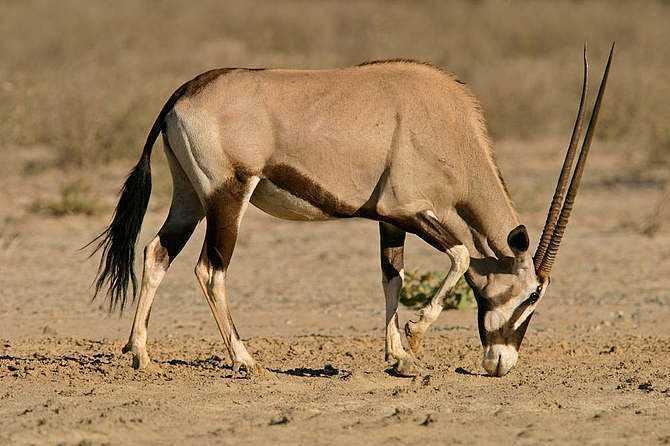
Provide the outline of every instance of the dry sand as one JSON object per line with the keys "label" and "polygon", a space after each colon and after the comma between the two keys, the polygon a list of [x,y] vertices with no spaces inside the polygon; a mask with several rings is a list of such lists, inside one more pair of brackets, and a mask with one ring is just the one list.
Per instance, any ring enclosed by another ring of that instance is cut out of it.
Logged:
{"label": "dry sand", "polygon": [[[429,333],[423,363],[433,374],[420,380],[390,376],[383,360],[384,305],[378,268],[376,223],[358,220],[313,224],[278,221],[252,208],[246,216],[231,269],[230,297],[235,321],[251,352],[273,373],[270,380],[234,379],[210,312],[196,285],[192,270],[203,238],[201,227],[173,266],[159,291],[149,331],[152,368],[144,373],[132,370],[130,357],[119,352],[129,333],[132,311],[110,317],[102,300],[91,304],[89,287],[97,263],[76,250],[104,227],[127,164],[109,166],[96,174],[48,169],[27,174],[24,166],[47,156],[45,149],[7,149],[0,171],[3,194],[0,223],[19,236],[0,252],[0,444],[351,444],[665,444],[670,443],[670,324],[669,320],[670,234],[663,229],[652,239],[639,233],[660,195],[658,175],[629,173],[625,152],[596,141],[590,168],[558,261],[551,288],[531,324],[516,368],[503,379],[482,376],[474,310],[445,312]],[[565,141],[497,144],[501,167],[524,221],[535,236],[541,227]],[[28,211],[35,198],[54,196],[68,177],[83,177],[107,210],[96,216],[48,217]],[[411,236],[405,256],[408,268],[445,269],[447,260]],[[158,183],[141,239],[146,244],[161,223],[169,197],[164,181]],[[155,177],[165,176],[164,161],[154,158]],[[404,309],[400,318],[405,321],[413,313]]]}

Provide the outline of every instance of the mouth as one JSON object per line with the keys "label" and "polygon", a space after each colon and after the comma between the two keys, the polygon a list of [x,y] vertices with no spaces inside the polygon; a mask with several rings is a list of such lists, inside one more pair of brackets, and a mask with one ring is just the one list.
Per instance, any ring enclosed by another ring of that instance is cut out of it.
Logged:
{"label": "mouth", "polygon": [[501,377],[507,374],[515,365],[518,358],[518,352],[513,346],[500,344],[495,344],[486,348],[482,362],[482,366],[486,371],[489,376]]}

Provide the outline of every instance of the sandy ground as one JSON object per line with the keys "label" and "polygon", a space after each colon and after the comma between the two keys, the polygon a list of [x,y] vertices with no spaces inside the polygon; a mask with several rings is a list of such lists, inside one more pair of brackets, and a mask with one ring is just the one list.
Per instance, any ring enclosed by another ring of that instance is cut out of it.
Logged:
{"label": "sandy ground", "polygon": [[[0,444],[350,444],[665,444],[670,443],[670,324],[669,320],[670,234],[664,228],[652,239],[640,233],[660,196],[661,172],[631,170],[626,149],[595,143],[591,166],[555,269],[552,285],[528,332],[517,367],[504,379],[482,377],[474,310],[445,312],[428,336],[423,363],[431,372],[430,378],[408,379],[391,376],[383,359],[384,300],[381,292],[376,223],[356,220],[314,224],[279,221],[251,208],[246,217],[229,276],[233,316],[251,352],[272,372],[269,380],[234,379],[209,310],[197,287],[192,270],[203,238],[201,227],[163,281],[151,318],[149,352],[154,362],[151,370],[139,373],[130,367],[130,357],[119,352],[129,333],[132,309],[120,317],[107,315],[104,301],[90,302],[90,285],[97,263],[76,250],[104,227],[127,164],[108,166],[97,174],[34,169],[35,162],[49,157],[47,150],[2,148],[0,226],[6,236],[0,257]],[[524,222],[535,236],[541,227],[565,141],[497,144],[498,159]],[[29,211],[34,200],[57,195],[60,186],[73,178],[83,178],[106,210],[98,216],[46,217]],[[163,163],[157,156],[154,161],[157,186],[140,242],[146,243],[161,223],[170,196]],[[447,260],[411,236],[405,257],[408,268],[445,269]],[[413,313],[405,309],[400,315],[403,322]],[[7,233],[16,233],[16,240],[7,244]]]}

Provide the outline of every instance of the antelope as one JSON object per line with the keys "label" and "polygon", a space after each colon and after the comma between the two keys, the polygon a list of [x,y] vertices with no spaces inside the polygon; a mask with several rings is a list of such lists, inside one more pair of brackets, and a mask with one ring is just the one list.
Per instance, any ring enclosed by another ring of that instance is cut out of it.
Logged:
{"label": "antelope", "polygon": [[[126,179],[109,227],[90,243],[101,253],[94,297],[107,287],[110,311],[124,308],[128,296],[139,297],[129,339],[122,352],[132,352],[134,368],[143,369],[151,363],[146,348],[148,319],[156,291],[170,265],[187,242],[200,220],[206,218],[206,235],[195,273],[229,354],[235,375],[251,376],[266,373],[245,348],[231,316],[226,291],[226,277],[243,215],[249,203],[276,217],[290,220],[313,221],[358,217],[378,221],[383,289],[386,301],[385,358],[400,376],[415,376],[423,372],[417,359],[425,332],[441,312],[445,297],[463,274],[475,294],[483,355],[482,366],[490,376],[503,376],[515,366],[527,327],[550,282],[550,274],[580,185],[607,82],[614,48],[613,43],[574,171],[570,176],[582,130],[589,69],[585,45],[583,81],[578,111],[565,158],[536,252],[531,257],[527,228],[521,224],[494,159],[480,105],[467,86],[450,73],[430,64],[401,59],[370,62],[347,68],[323,70],[257,69],[238,68],[209,70],[178,88],[165,103],[149,132],[141,157]],[[403,247],[408,231],[446,255],[450,265],[446,278],[429,304],[404,326],[407,348],[403,346],[397,310],[403,279]],[[151,192],[150,155],[160,133],[172,176],[173,194],[168,216],[154,239],[145,247],[143,271],[139,287],[133,267],[135,246]]]}

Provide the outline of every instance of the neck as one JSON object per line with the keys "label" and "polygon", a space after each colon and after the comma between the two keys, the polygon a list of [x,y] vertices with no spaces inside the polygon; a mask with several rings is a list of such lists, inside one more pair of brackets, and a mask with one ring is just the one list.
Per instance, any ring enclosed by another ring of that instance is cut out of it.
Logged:
{"label": "neck", "polygon": [[478,258],[495,257],[500,259],[514,255],[507,243],[507,238],[510,232],[519,225],[519,219],[508,194],[507,190],[493,163],[489,172],[481,177],[473,178],[469,187],[468,199],[457,206],[458,213],[470,230],[473,240],[471,252],[471,258]]}
{"label": "neck", "polygon": [[471,259],[470,267],[466,274],[466,278],[471,284],[479,287],[484,285],[487,275],[511,271],[514,255],[506,240],[511,231],[519,225],[519,219],[503,182],[499,175],[496,166],[491,161],[490,168],[485,170],[484,174],[472,179],[469,185],[467,198],[457,205],[456,210],[461,222],[460,240],[469,250]]}

